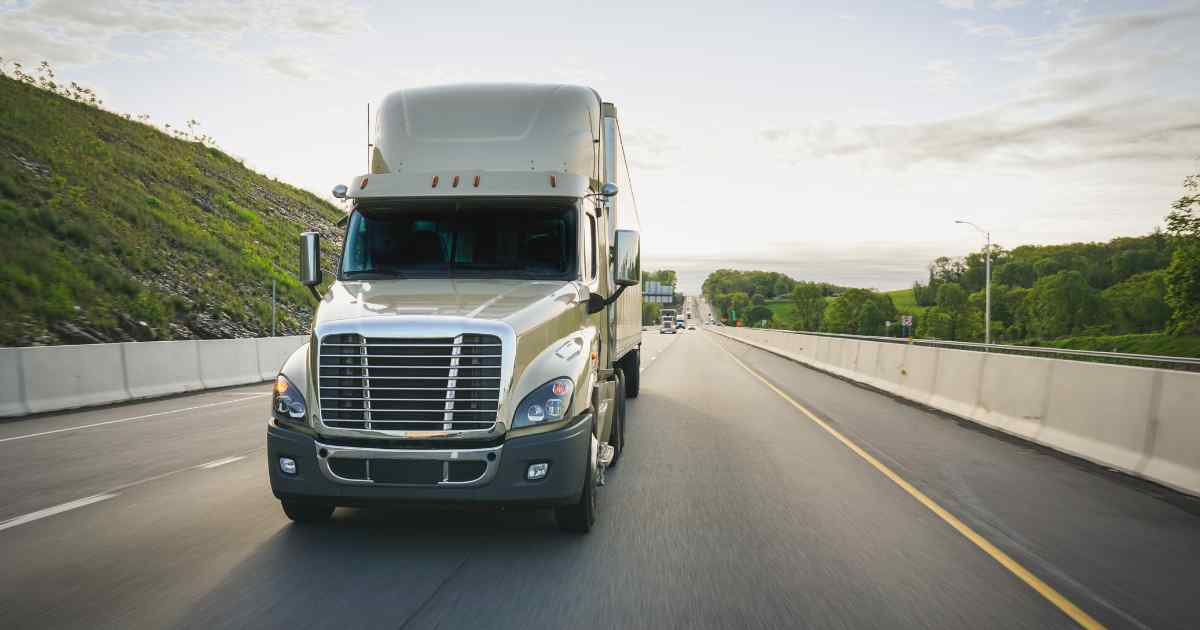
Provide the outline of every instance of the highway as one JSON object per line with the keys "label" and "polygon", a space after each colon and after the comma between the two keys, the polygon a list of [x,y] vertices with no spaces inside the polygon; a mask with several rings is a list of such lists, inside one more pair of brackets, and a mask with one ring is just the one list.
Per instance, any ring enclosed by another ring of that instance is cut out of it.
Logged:
{"label": "highway", "polygon": [[268,488],[264,451],[267,384],[0,423],[0,627],[388,628],[1069,628],[1092,622],[1115,628],[1200,628],[1200,502],[916,407],[698,329],[675,335],[644,333],[642,394],[630,404],[626,451],[601,490],[597,529],[582,538],[557,532],[548,513],[486,510],[339,509],[328,525],[291,525]]}

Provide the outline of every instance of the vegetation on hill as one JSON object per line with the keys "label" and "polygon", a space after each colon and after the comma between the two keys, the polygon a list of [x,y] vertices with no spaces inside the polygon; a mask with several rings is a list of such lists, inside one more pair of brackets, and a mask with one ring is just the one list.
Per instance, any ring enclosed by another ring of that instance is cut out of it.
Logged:
{"label": "vegetation on hill", "polygon": [[[1167,230],[1140,237],[1115,238],[1108,242],[1021,246],[1010,250],[992,245],[992,339],[997,342],[1197,357],[1200,346],[1200,174],[1184,179],[1185,195],[1175,202],[1167,218]],[[881,293],[868,289],[849,289],[794,281],[780,274],[723,270],[711,274],[705,282],[705,296],[726,316],[733,311],[750,315],[742,320],[749,325],[867,335],[900,335],[899,315],[914,315],[917,337],[980,342],[984,339],[985,259],[981,251],[962,258],[940,257],[929,266],[928,280],[909,289]],[[762,313],[754,310],[764,293],[773,299]]]}
{"label": "vegetation on hill", "polygon": [[781,301],[806,305],[799,311],[806,313],[811,312],[811,306],[818,303],[824,306],[827,297],[847,291],[845,287],[824,283],[797,281],[783,273],[760,271],[745,271],[722,269],[709,274],[701,287],[706,300],[715,307],[719,316],[727,320],[740,320],[758,325],[767,325],[773,321],[782,325],[777,315],[790,316],[788,328],[810,329],[811,321],[801,319],[797,309],[777,306]]}
{"label": "vegetation on hill", "polygon": [[272,279],[278,283],[278,334],[303,334],[310,325],[312,298],[295,279],[299,232],[310,229],[321,232],[327,255],[338,250],[342,232],[334,226],[342,212],[316,196],[254,172],[216,148],[189,123],[189,130],[159,130],[142,118],[107,112],[91,91],[76,85],[61,86],[45,64],[34,77],[17,66],[0,64],[0,299],[6,311],[0,322],[0,346],[116,341],[260,336],[270,334]]}

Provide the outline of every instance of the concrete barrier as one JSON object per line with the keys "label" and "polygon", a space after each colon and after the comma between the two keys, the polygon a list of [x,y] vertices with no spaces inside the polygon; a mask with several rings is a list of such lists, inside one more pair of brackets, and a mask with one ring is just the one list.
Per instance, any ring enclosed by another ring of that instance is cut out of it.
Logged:
{"label": "concrete barrier", "polygon": [[95,405],[128,400],[130,395],[125,383],[121,343],[22,348],[21,354],[26,406],[32,413]]}
{"label": "concrete barrier", "polygon": [[307,340],[307,335],[277,338],[125,343],[0,349],[0,417],[14,417],[32,413],[56,411],[226,386],[255,383],[273,378],[286,358]]}
{"label": "concrete barrier", "polygon": [[255,340],[224,339],[222,340],[205,340],[199,344],[200,378],[206,388],[212,388],[253,383],[262,381],[258,357],[258,347]]}
{"label": "concrete barrier", "polygon": [[260,378],[264,381],[274,379],[283,363],[290,357],[293,352],[307,341],[307,336],[294,336],[290,337],[284,337],[262,338],[256,339],[258,356],[258,366]]}
{"label": "concrete barrier", "polygon": [[200,378],[198,344],[206,342],[186,341],[127,343],[118,344],[124,353],[125,378],[131,398],[146,398],[201,389],[205,388]]}
{"label": "concrete barrier", "polygon": [[1158,403],[1153,412],[1147,438],[1148,446],[1145,459],[1139,466],[1139,472],[1145,477],[1178,489],[1195,493],[1195,489],[1200,487],[1200,389],[1193,374],[1169,372],[1162,374]]}
{"label": "concrete barrier", "polygon": [[22,415],[29,412],[25,402],[23,390],[23,380],[21,372],[21,348],[2,348],[0,352],[0,417],[8,417]]}
{"label": "concrete barrier", "polygon": [[779,331],[708,330],[778,354],[796,361],[1078,457],[1148,479],[1186,493],[1200,496],[1200,374],[1196,373],[950,349],[796,334]]}

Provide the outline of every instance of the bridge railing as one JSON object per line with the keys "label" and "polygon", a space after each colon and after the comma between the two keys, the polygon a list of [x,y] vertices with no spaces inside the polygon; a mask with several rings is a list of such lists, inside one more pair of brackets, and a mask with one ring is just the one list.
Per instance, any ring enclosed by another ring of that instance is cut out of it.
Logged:
{"label": "bridge railing", "polygon": [[940,340],[930,339],[889,337],[761,328],[755,330],[764,330],[774,332],[902,344],[983,352],[1106,363],[1200,372],[1200,358],[1099,351],[1054,348]]}

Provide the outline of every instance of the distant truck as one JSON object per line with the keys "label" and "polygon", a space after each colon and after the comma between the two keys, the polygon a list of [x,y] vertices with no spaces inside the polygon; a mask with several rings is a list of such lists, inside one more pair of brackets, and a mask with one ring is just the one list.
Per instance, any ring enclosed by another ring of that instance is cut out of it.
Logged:
{"label": "distant truck", "polygon": [[616,109],[590,88],[558,85],[468,85],[398,91],[388,96],[377,111],[370,172],[334,188],[334,196],[351,201],[343,250],[336,255],[336,280],[322,292],[320,236],[312,231],[301,235],[301,280],[319,299],[309,342],[286,361],[275,383],[267,435],[271,488],[289,518],[302,522],[328,519],[336,506],[369,506],[394,502],[512,504],[553,507],[560,529],[587,533],[596,518],[598,485],[625,445],[625,399],[638,396],[641,336],[640,253],[637,211],[624,157]]}

